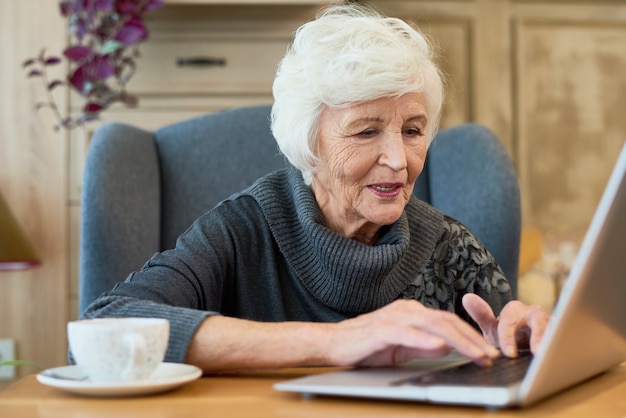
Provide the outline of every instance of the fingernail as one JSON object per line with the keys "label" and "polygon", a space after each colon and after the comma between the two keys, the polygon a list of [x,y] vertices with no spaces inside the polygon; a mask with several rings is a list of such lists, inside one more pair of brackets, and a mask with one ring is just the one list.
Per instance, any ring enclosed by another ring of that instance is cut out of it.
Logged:
{"label": "fingernail", "polygon": [[496,358],[500,356],[500,352],[497,348],[493,346],[490,346],[489,345],[487,354],[492,358]]}
{"label": "fingernail", "polygon": [[483,357],[478,360],[479,364],[487,367],[492,365],[493,363],[492,359],[488,357]]}
{"label": "fingernail", "polygon": [[514,347],[508,346],[504,348],[503,351],[507,357],[517,357],[517,351]]}

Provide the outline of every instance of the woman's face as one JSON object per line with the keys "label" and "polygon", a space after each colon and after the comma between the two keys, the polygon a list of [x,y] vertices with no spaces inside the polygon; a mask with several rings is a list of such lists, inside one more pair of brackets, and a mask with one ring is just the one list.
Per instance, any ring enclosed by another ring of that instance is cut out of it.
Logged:
{"label": "woman's face", "polygon": [[427,150],[427,140],[425,133],[427,118],[422,95],[418,93],[409,93],[397,98],[383,98],[345,108],[325,107],[320,117],[317,154],[321,162],[314,175],[312,188],[317,202],[321,209],[328,227],[335,232],[368,244],[376,243],[378,228],[394,222],[400,217],[412,193],[415,182],[423,168]]}

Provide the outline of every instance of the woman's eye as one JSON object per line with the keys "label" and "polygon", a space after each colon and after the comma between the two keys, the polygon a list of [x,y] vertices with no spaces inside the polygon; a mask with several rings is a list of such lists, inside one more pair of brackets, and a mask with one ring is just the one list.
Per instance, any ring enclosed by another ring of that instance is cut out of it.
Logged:
{"label": "woman's eye", "polygon": [[377,130],[373,129],[367,129],[363,131],[356,135],[359,137],[366,138],[370,138],[376,135],[377,134]]}
{"label": "woman's eye", "polygon": [[422,136],[423,134],[422,130],[418,128],[408,128],[404,130],[404,134],[407,136],[412,136],[410,137],[418,136]]}

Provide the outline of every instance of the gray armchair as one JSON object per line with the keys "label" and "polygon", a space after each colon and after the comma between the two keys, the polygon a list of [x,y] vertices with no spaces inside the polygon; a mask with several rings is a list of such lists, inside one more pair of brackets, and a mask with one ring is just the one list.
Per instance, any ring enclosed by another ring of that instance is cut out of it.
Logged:
{"label": "gray armchair", "polygon": [[[89,149],[84,176],[80,249],[79,308],[81,312],[97,297],[143,265],[154,253],[174,246],[177,237],[200,215],[231,194],[243,189],[261,176],[286,165],[269,130],[269,106],[236,109],[202,116],[168,126],[153,132],[118,123],[105,124],[96,131]],[[512,286],[516,290],[520,231],[520,200],[517,179],[510,159],[496,137],[482,126],[470,124],[440,131],[430,148],[426,166],[415,188],[415,195],[467,225],[491,252],[502,267]]]}

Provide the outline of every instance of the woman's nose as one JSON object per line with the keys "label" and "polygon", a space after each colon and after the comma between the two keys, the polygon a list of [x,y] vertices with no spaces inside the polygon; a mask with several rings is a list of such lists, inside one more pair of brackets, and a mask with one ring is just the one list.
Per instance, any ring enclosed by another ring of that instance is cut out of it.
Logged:
{"label": "woman's nose", "polygon": [[407,162],[405,146],[401,133],[394,133],[386,136],[382,141],[379,159],[380,164],[389,166],[392,170],[397,171],[404,170],[407,166]]}

